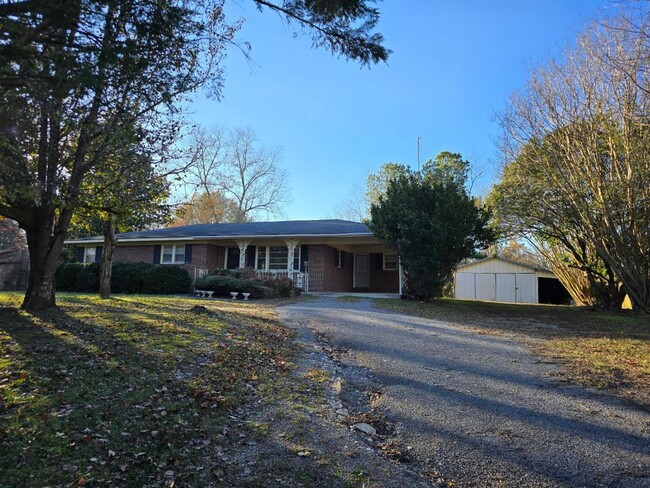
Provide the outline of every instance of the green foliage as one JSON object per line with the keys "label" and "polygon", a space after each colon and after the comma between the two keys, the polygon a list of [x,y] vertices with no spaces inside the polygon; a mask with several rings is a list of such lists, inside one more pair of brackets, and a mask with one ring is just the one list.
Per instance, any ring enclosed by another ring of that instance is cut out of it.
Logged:
{"label": "green foliage", "polygon": [[191,279],[186,269],[181,267],[165,265],[152,265],[144,272],[142,293],[151,294],[184,294],[189,291],[191,283]]}
{"label": "green foliage", "polygon": [[132,263],[116,262],[112,264],[111,283],[111,292],[118,293],[134,294],[143,292],[145,276],[147,272],[153,265],[149,263]]}
{"label": "green foliage", "polygon": [[293,282],[289,278],[285,277],[277,277],[273,278],[262,279],[262,284],[273,289],[277,297],[283,298],[290,297],[293,295],[300,295],[300,289],[294,287]]}
{"label": "green foliage", "polygon": [[213,291],[218,296],[229,296],[230,292],[237,291],[241,293],[251,293],[251,296],[256,296],[257,292],[255,287],[261,285],[260,280],[254,280],[237,278],[233,276],[216,275],[207,275],[197,279],[195,282],[195,289],[202,290]]}
{"label": "green foliage", "polygon": [[[112,268],[111,287],[114,293],[139,294],[184,294],[189,291],[191,280],[186,270],[180,267],[165,265],[157,265],[146,263],[118,263],[113,264]],[[98,291],[100,267],[99,263],[93,263],[85,265],[77,263],[62,263],[57,266],[56,277],[56,288],[60,291],[72,291],[94,293]]]}
{"label": "green foliage", "polygon": [[488,227],[489,214],[486,209],[478,207],[474,199],[469,196],[466,190],[453,179],[439,177],[440,172],[429,172],[423,178],[416,173],[410,172],[390,183],[385,194],[379,198],[379,202],[371,206],[371,221],[369,225],[375,235],[390,246],[397,248],[408,280],[407,287],[410,293],[419,298],[427,298],[441,295],[455,268],[461,260],[473,255],[477,247],[485,247],[495,240],[494,232]]}
{"label": "green foliage", "polygon": [[444,151],[437,155],[435,159],[427,161],[422,168],[423,175],[428,175],[433,178],[443,182],[454,183],[459,187],[466,187],[469,176],[470,164],[468,160],[463,160],[461,154]]}
{"label": "green foliage", "polygon": [[265,6],[284,14],[289,22],[297,22],[308,29],[311,34],[312,42],[314,47],[322,47],[334,54],[358,61],[365,65],[387,60],[390,53],[383,45],[383,36],[379,33],[373,32],[379,20],[379,10],[371,5],[374,1],[362,0],[347,0],[343,1],[321,0],[298,0],[284,1],[279,5],[267,0],[254,0],[260,7]]}
{"label": "green foliage", "polygon": [[59,291],[75,291],[77,288],[77,278],[85,265],[78,263],[65,263],[58,266],[55,274],[56,288]]}
{"label": "green foliage", "polygon": [[75,291],[92,293],[96,293],[99,289],[99,285],[100,263],[91,263],[82,266],[76,278],[75,285]]}
{"label": "green foliage", "polygon": [[365,201],[368,208],[378,203],[381,196],[385,194],[390,183],[402,176],[408,175],[409,171],[405,165],[398,163],[384,163],[376,174],[370,174],[367,179],[367,185],[365,197]]}

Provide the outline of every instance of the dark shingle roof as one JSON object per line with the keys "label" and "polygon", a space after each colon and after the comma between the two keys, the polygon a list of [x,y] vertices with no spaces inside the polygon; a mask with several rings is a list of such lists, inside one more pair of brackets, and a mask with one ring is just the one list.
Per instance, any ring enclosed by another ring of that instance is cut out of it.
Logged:
{"label": "dark shingle roof", "polygon": [[[310,220],[267,222],[202,224],[156,229],[118,234],[119,241],[154,239],[209,238],[230,238],[272,236],[282,237],[297,236],[334,236],[357,235],[373,235],[365,224],[357,222],[334,219],[328,220]],[[93,241],[103,238],[97,237],[66,241],[72,243]]]}

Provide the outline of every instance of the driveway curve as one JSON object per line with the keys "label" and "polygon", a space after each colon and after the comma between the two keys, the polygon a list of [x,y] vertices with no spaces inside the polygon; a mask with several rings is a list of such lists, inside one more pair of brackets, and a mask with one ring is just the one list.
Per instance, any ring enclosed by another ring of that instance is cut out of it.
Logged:
{"label": "driveway curve", "polygon": [[424,470],[438,473],[455,487],[650,487],[650,415],[603,393],[558,382],[558,366],[539,359],[523,341],[500,336],[486,335],[458,325],[398,314],[375,307],[372,300],[344,302],[331,298],[320,299],[281,307],[278,312],[291,325],[306,326],[328,337],[333,345],[350,350],[341,360],[347,366],[367,368],[382,385],[382,394],[377,403],[396,424],[402,441],[410,446]]}

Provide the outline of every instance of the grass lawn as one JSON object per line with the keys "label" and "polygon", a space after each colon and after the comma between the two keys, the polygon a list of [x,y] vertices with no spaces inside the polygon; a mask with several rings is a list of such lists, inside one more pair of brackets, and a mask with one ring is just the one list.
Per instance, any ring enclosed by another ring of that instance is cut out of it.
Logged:
{"label": "grass lawn", "polygon": [[650,317],[636,315],[631,312],[610,313],[575,307],[540,305],[512,304],[442,299],[426,303],[389,299],[378,299],[375,303],[384,308],[403,313],[434,319],[447,321],[474,328],[480,333],[508,334],[515,333],[538,339],[535,348],[537,352],[557,359],[563,366],[564,375],[570,380],[609,391],[626,398],[646,408],[650,408]]}
{"label": "grass lawn", "polygon": [[[296,351],[290,330],[278,323],[272,305],[256,303],[206,302],[193,299],[170,297],[118,296],[105,301],[90,295],[58,294],[59,309],[33,315],[19,309],[21,294],[0,293],[0,486],[89,485],[134,486],[215,485],[214,470],[224,468],[219,458],[229,409],[243,402],[249,390],[261,397],[272,395]],[[194,305],[206,305],[210,310],[191,311]]]}

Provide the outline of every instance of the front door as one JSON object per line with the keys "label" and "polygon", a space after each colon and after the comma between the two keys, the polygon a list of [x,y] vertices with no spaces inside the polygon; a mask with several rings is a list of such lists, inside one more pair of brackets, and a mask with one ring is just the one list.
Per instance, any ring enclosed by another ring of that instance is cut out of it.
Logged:
{"label": "front door", "polygon": [[354,254],[354,288],[369,288],[369,254]]}

